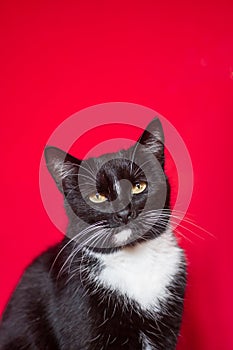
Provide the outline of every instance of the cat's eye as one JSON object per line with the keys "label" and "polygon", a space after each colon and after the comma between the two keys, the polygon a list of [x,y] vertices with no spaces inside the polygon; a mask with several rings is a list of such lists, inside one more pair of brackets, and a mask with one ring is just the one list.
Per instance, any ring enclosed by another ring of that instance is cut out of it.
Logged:
{"label": "cat's eye", "polygon": [[92,201],[94,203],[102,203],[106,201],[107,199],[105,196],[98,193],[93,193],[95,194],[91,194],[89,197],[90,201]]}
{"label": "cat's eye", "polygon": [[133,185],[132,190],[132,194],[138,194],[142,193],[145,190],[147,186],[146,182],[140,181],[142,182],[137,182]]}

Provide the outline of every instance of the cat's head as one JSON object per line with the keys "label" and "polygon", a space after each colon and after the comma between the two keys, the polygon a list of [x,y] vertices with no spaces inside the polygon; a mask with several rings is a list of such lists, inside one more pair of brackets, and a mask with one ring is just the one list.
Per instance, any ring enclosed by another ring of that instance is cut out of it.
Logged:
{"label": "cat's head", "polygon": [[168,227],[169,213],[170,188],[164,172],[164,137],[162,127],[159,119],[154,119],[143,132],[137,143],[128,149],[113,153],[108,153],[96,158],[92,158],[82,161],[55,147],[46,146],[45,155],[47,166],[59,189],[64,194],[66,211],[69,219],[69,224],[67,235],[71,238],[75,239],[82,245],[107,251],[128,245],[132,245],[137,242],[153,238],[161,234]]}

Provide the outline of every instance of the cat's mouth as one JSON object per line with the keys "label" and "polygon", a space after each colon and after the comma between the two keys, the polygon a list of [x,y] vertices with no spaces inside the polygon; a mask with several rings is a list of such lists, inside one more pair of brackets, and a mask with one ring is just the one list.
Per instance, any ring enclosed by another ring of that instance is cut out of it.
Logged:
{"label": "cat's mouth", "polygon": [[139,215],[133,220],[131,220],[127,223],[112,227],[112,222],[110,223],[104,221],[100,224],[94,224],[90,226],[86,232],[85,231],[81,237],[79,235],[79,239],[82,245],[85,246],[94,251],[109,252],[130,246],[134,246],[147,240],[152,239],[158,236],[166,229],[167,225],[168,218],[168,214],[162,215],[160,211],[160,216],[153,211],[153,212],[144,213],[143,215]]}
{"label": "cat's mouth", "polygon": [[140,224],[139,222],[140,221],[135,219],[134,222],[130,222],[124,225],[119,226],[112,231],[112,243],[114,247],[119,247],[117,248],[124,247],[134,245],[137,241],[141,239],[143,235],[147,232],[147,227],[144,227],[143,223]]}

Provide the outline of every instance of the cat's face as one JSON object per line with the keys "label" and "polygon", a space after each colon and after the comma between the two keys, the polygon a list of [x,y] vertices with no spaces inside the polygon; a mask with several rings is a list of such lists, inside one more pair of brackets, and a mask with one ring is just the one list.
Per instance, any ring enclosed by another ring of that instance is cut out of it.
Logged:
{"label": "cat's face", "polygon": [[164,160],[163,131],[159,120],[155,119],[149,125],[135,145],[127,150],[103,155],[99,157],[81,161],[54,147],[47,147],[45,153],[48,168],[56,182],[58,187],[65,197],[65,203],[67,214],[69,218],[69,226],[67,234],[70,238],[75,238],[81,243],[92,248],[109,250],[122,246],[134,244],[139,241],[152,238],[165,230],[169,216],[169,186],[163,170]]}

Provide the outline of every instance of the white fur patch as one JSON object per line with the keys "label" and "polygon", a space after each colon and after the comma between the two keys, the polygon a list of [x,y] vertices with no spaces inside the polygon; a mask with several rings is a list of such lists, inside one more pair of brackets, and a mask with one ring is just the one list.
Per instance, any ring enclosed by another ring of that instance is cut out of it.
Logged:
{"label": "white fur patch", "polygon": [[149,341],[143,332],[142,334],[141,332],[142,341],[143,343],[142,350],[151,350],[153,349]]}
{"label": "white fur patch", "polygon": [[116,252],[110,254],[92,253],[104,266],[99,275],[95,277],[96,282],[111,290],[116,291],[139,303],[143,309],[150,310],[151,308],[159,310],[159,300],[166,300],[167,296],[166,287],[170,284],[173,277],[178,271],[181,266],[181,261],[182,251],[177,245],[176,240],[171,231],[167,231],[159,237],[137,245],[134,247],[128,247]]}
{"label": "white fur patch", "polygon": [[132,230],[130,229],[126,229],[124,230],[123,230],[120,232],[116,234],[115,238],[115,242],[118,244],[124,243],[124,242],[128,240],[132,233]]}

